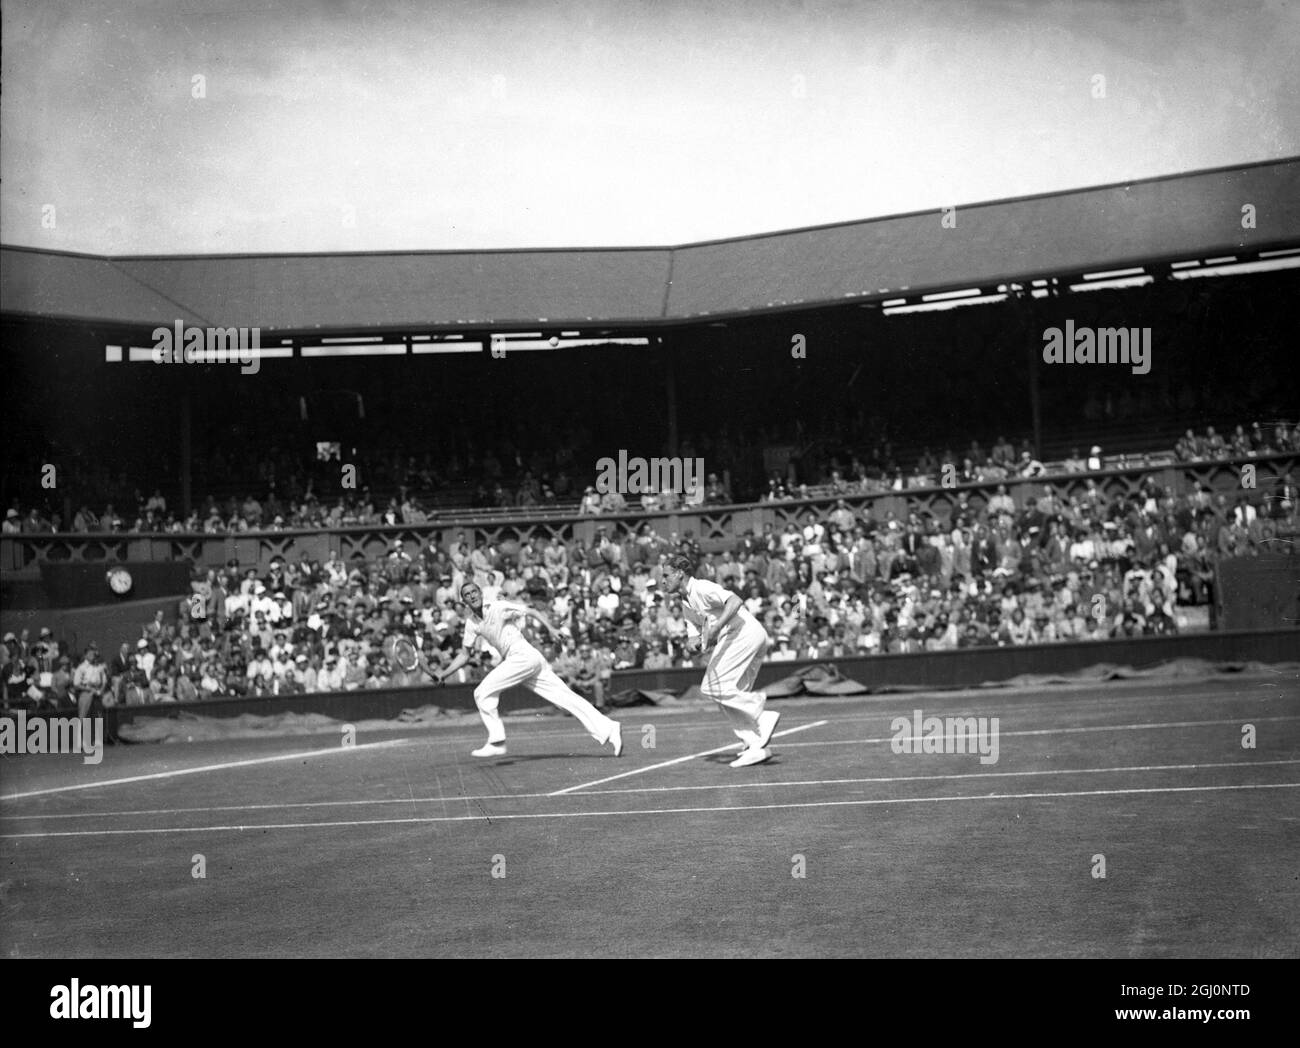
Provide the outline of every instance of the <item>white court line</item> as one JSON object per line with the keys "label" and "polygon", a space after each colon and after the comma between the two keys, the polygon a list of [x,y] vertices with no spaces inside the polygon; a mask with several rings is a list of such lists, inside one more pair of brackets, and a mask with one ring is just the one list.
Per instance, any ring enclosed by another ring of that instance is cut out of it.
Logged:
{"label": "white court line", "polygon": [[[837,702],[847,705],[872,700],[871,712],[860,716],[836,716],[836,723],[866,723],[893,715],[895,699],[900,711],[904,706],[910,714],[920,700],[936,706],[935,715],[957,715],[945,707],[967,704],[973,714],[989,713],[984,698],[1000,700],[995,704],[1009,711],[998,716],[1021,715],[1023,706],[1057,709],[1062,700],[1073,700],[1078,698],[1040,691],[1029,692],[1007,691],[993,688],[956,691],[896,692],[846,696],[800,696],[768,700],[783,704],[792,701],[804,708]],[[1104,706],[1096,711],[1108,714],[1110,706],[1120,704],[1131,709],[1135,705],[1226,699],[1273,704],[1293,700],[1294,696],[1274,692],[1264,693],[1233,690],[1198,693],[1151,694],[1137,697],[1127,694],[1098,694],[1093,698]]]}
{"label": "white court line", "polygon": [[[1297,765],[1300,759],[1257,760],[1212,763],[1031,770],[998,772],[974,772],[905,776],[781,781],[737,782],[733,781],[704,785],[681,785],[599,790],[591,790],[581,796],[591,796],[743,789],[871,784],[886,784],[988,778],[1005,778],[1218,769]],[[194,807],[175,809],[151,809],[72,813],[58,813],[3,816],[4,821],[32,821],[202,814],[236,811],[282,811],[317,808],[425,804],[443,804],[449,799],[457,801],[520,800],[553,797],[554,793],[511,793],[513,794],[435,796]]]}
{"label": "white court line", "polygon": [[[683,792],[753,788],[769,789],[784,787],[873,784],[884,784],[990,778],[1006,778],[1184,770],[1196,770],[1245,767],[1256,767],[1300,764],[1300,759],[1289,760],[1242,761],[1211,763],[1097,768],[1051,769],[1004,772],[977,772],[889,777],[871,777],[821,780],[769,781],[682,786],[645,787],[615,790],[593,790],[583,796],[640,793]],[[40,818],[40,816],[26,816],[23,818]]]}
{"label": "white court line", "polygon": [[327,755],[344,754],[364,749],[390,747],[406,743],[408,738],[347,746],[338,746],[251,759],[179,769],[115,779],[109,779],[24,792],[0,795],[1,802],[51,794],[147,781],[219,770]]}
{"label": "white court line", "polygon": [[[340,747],[202,766],[185,769],[1,795],[0,801],[15,800],[39,796],[232,768],[326,754],[423,742],[428,740],[405,738],[357,745],[348,748]],[[1000,737],[1025,737],[1209,726],[1240,725],[1245,718],[1240,717],[1215,720],[1129,724],[998,732]],[[736,748],[737,743],[721,747],[546,794],[505,796],[556,796],[628,776]],[[785,748],[805,748],[827,746],[890,743],[895,737],[891,735],[875,738],[788,743]],[[1277,716],[1273,717],[1249,717],[1249,723],[1286,722],[1300,720],[1300,716]],[[775,733],[775,738],[826,724],[831,720],[823,720],[808,725]],[[837,724],[844,719],[835,718]]]}
{"label": "white court line", "polygon": [[1064,798],[1125,795],[1300,788],[1300,782],[1286,783],[1183,787],[1137,788],[1102,790],[907,798],[873,799],[683,808],[499,814],[485,815],[441,816],[283,824],[230,825],[42,832],[11,834],[0,834],[0,839],[23,839],[69,837],[90,837],[236,831],[261,831],[295,829],[334,828],[508,820],[531,820],[630,816],[873,806],[907,804]]}
{"label": "white court line", "polygon": [[[547,796],[559,796],[592,786],[682,763],[691,760],[736,749],[740,744],[734,743],[697,753],[688,755],[585,783],[552,792]],[[822,720],[774,733],[773,738],[784,736],[826,725],[830,721]]]}
{"label": "white court line", "polygon": [[[1129,731],[1223,725],[1240,725],[1245,722],[1260,723],[1300,720],[1300,716],[1254,717],[1243,717],[1214,720],[1128,724],[1012,731],[999,730],[999,737],[1041,736],[1078,734],[1117,731]],[[788,747],[807,747],[885,743],[893,741],[897,736],[893,734],[884,737],[846,740],[828,740],[816,742],[790,743]]]}

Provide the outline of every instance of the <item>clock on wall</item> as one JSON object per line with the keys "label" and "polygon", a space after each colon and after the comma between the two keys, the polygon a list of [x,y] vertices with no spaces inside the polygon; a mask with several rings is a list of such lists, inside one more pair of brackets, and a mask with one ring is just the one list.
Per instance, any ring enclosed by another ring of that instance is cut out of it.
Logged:
{"label": "clock on wall", "polygon": [[115,594],[122,595],[126,593],[131,589],[133,582],[131,575],[125,568],[117,567],[107,572],[107,580],[111,589]]}

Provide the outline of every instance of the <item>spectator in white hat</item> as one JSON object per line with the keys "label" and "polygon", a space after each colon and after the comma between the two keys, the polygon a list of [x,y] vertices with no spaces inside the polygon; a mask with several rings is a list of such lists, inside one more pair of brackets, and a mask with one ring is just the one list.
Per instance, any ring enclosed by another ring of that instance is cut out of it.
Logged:
{"label": "spectator in white hat", "polygon": [[156,656],[148,640],[142,637],[137,643],[137,647],[135,663],[137,668],[144,673],[146,680],[151,679],[156,661]]}

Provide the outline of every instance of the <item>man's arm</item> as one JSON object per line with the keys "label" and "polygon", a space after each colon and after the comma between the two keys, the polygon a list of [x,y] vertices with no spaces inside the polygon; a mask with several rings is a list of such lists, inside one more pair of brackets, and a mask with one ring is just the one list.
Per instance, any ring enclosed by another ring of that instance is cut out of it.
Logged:
{"label": "man's arm", "polygon": [[557,631],[546,616],[535,608],[512,602],[498,601],[493,608],[501,609],[507,621],[511,620],[532,619],[540,624],[549,637],[555,638]]}
{"label": "man's arm", "polygon": [[450,664],[442,671],[430,671],[427,664],[420,656],[425,670],[436,680],[440,683],[469,662],[472,654],[470,649],[462,646]]}
{"label": "man's arm", "polygon": [[438,671],[431,666],[425,652],[418,649],[416,650],[417,664],[416,668],[431,678],[436,682],[441,683],[441,678]]}
{"label": "man's arm", "polygon": [[538,622],[546,632],[548,636],[554,639],[558,636],[558,631],[544,614],[533,608],[521,608],[520,617],[525,618],[530,618]]}
{"label": "man's arm", "polygon": [[702,651],[708,651],[713,645],[723,628],[733,619],[743,606],[741,599],[733,593],[729,593],[724,607],[715,624],[705,628],[702,639]]}

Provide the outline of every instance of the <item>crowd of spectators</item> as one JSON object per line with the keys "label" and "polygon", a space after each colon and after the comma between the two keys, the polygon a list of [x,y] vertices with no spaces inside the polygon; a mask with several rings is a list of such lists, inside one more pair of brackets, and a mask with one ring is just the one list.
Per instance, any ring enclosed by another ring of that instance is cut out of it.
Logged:
{"label": "crowd of spectators", "polygon": [[[418,525],[438,521],[438,513],[415,493],[432,481],[413,458],[403,482],[389,498],[375,495],[368,484],[321,498],[313,480],[292,488],[292,498],[278,493],[275,468],[264,463],[258,472],[269,485],[266,496],[215,498],[210,494],[186,516],[175,511],[158,487],[148,497],[137,489],[124,510],[110,503],[98,510],[83,502],[65,522],[57,511],[31,506],[25,512],[15,504],[6,509],[3,533],[137,533],[208,534],[393,525]],[[785,501],[827,495],[842,495],[1036,478],[1050,474],[1095,472],[1107,467],[1100,446],[1091,446],[1085,456],[1077,447],[1062,462],[1044,465],[1026,439],[1017,447],[1000,435],[986,451],[976,439],[959,455],[948,448],[938,455],[924,447],[911,472],[896,464],[889,442],[878,443],[862,455],[830,456],[814,483],[797,483],[793,470],[773,471],[758,501]],[[523,464],[509,489],[495,455],[485,466],[492,483],[479,485],[474,504],[487,508],[571,509],[583,514],[611,514],[633,509],[655,512],[685,507],[732,504],[733,497],[724,476],[712,471],[696,492],[652,492],[630,498],[616,491],[598,492],[592,483],[579,492],[567,469],[539,478]],[[1176,462],[1223,461],[1300,450],[1300,425],[1279,421],[1271,425],[1238,425],[1230,436],[1220,436],[1211,425],[1201,437],[1189,429],[1170,452]]]}
{"label": "crowd of spectators", "polygon": [[[533,638],[573,687],[591,694],[611,669],[699,665],[679,599],[661,591],[667,556],[682,549],[698,556],[699,573],[738,593],[772,636],[771,660],[815,659],[1166,634],[1201,625],[1213,603],[1214,567],[1219,558],[1259,555],[1295,533],[1297,490],[1288,475],[1273,489],[1228,496],[1203,488],[1182,497],[1158,488],[1150,475],[1129,496],[1109,497],[1091,480],[1080,494],[1062,500],[1048,484],[1019,504],[1002,484],[985,504],[960,491],[949,519],[852,508],[841,499],[825,514],[809,511],[802,523],[747,532],[729,549],[703,555],[691,535],[661,537],[644,523],[634,534],[598,524],[591,544],[543,539],[494,546],[460,532],[446,544],[409,552],[397,541],[379,561],[275,559],[265,573],[234,563],[197,574],[174,619],[160,612],[106,662],[95,644],[74,654],[43,628],[37,639],[6,634],[3,679],[5,705],[174,701],[402,686],[421,682],[387,662],[384,639],[409,634],[434,665],[447,665],[461,644],[463,620],[458,588],[469,579],[482,587],[486,602],[500,597],[536,605],[560,628],[561,644]],[[483,655],[460,673],[470,681],[489,668]]]}
{"label": "crowd of spectators", "polygon": [[[1092,445],[1085,456],[1077,446],[1059,463],[1045,463],[1038,458],[1028,440],[1022,440],[1018,448],[1000,434],[987,451],[975,440],[959,455],[949,448],[937,455],[925,446],[910,473],[897,464],[881,466],[893,458],[887,445],[866,460],[854,454],[845,461],[832,456],[817,484],[799,484],[774,470],[761,501],[785,501],[826,494],[844,495],[1037,478],[1049,475],[1097,472],[1109,467],[1100,445]],[[1167,455],[1170,461],[1180,463],[1238,460],[1278,453],[1300,451],[1300,425],[1279,421],[1265,428],[1258,421],[1249,426],[1238,425],[1231,436],[1224,438],[1210,425],[1201,437],[1189,428]]]}

